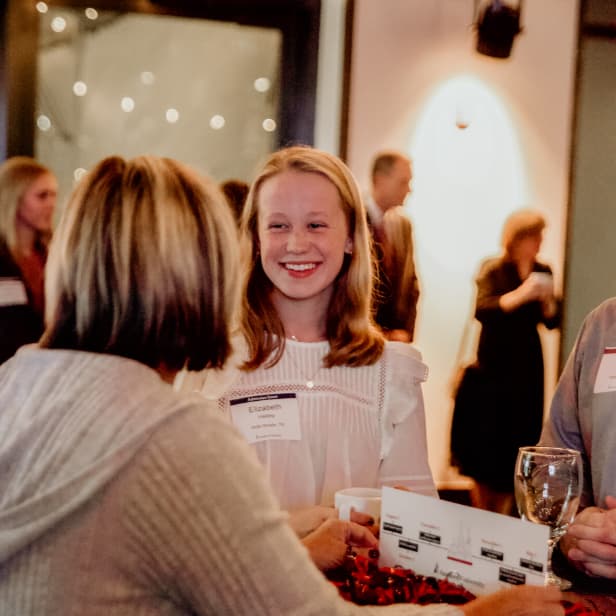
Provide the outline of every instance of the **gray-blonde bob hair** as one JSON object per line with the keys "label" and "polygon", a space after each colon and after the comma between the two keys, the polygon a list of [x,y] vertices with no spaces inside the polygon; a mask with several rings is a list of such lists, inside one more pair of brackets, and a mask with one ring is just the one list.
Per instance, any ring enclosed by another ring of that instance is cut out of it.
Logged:
{"label": "gray-blonde bob hair", "polygon": [[185,367],[194,370],[222,366],[230,353],[230,333],[237,300],[238,257],[232,248],[237,245],[236,226],[223,195],[214,183],[174,160],[150,156],[141,156],[127,161],[114,155],[99,162],[79,183],[70,200],[51,245],[46,274],[46,330],[41,341],[41,346],[113,354],[133,359],[154,368],[163,367],[176,370]]}

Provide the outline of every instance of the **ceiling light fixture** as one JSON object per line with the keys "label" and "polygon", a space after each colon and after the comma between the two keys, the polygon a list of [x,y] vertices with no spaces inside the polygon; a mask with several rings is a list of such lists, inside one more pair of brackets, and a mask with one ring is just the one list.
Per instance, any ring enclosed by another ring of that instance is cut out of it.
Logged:
{"label": "ceiling light fixture", "polygon": [[500,0],[491,0],[482,7],[481,0],[475,0],[474,13],[475,17],[473,24],[477,33],[476,50],[481,54],[496,58],[506,58],[510,56],[515,36],[523,30],[520,24],[523,0],[518,0],[517,6],[512,6]]}

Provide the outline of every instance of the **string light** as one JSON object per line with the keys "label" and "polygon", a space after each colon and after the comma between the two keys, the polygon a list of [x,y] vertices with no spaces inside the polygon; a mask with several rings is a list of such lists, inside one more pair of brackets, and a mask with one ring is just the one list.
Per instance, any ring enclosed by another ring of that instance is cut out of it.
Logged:
{"label": "string light", "polygon": [[254,82],[254,89],[259,92],[263,93],[268,91],[270,89],[271,85],[269,78],[265,77],[258,77]]}
{"label": "string light", "polygon": [[73,171],[73,177],[76,182],[80,181],[82,178],[87,172],[87,170],[81,167],[77,168]]}
{"label": "string light", "polygon": [[50,25],[51,28],[54,32],[59,33],[63,32],[66,28],[67,24],[66,20],[62,17],[54,17]]}
{"label": "string light", "polygon": [[44,2],[41,1],[36,3],[36,9],[39,13],[44,14],[48,12],[48,5]]}
{"label": "string light", "polygon": [[51,126],[51,121],[48,116],[44,115],[45,114],[40,114],[37,118],[36,122],[37,126],[41,131],[46,132],[50,130]]}
{"label": "string light", "polygon": [[155,79],[154,73],[150,71],[145,71],[141,72],[140,77],[141,82],[145,85],[151,85],[154,83]]}
{"label": "string light", "polygon": [[120,104],[121,108],[123,111],[128,113],[133,111],[135,107],[135,100],[130,97],[123,97]]}
{"label": "string light", "polygon": [[272,132],[276,130],[276,123],[273,119],[269,118],[267,118],[262,122],[262,126],[264,130],[268,132]]}
{"label": "string light", "polygon": [[76,96],[84,96],[87,92],[87,85],[82,81],[76,81],[73,85],[73,91]]}
{"label": "string light", "polygon": [[98,11],[91,7],[87,7],[84,12],[86,17],[91,20],[96,20],[98,17]]}
{"label": "string light", "polygon": [[213,116],[212,117],[209,123],[210,127],[215,130],[219,130],[223,128],[225,124],[225,118],[221,115],[217,114]]}
{"label": "string light", "polygon": [[166,112],[165,116],[168,123],[176,123],[179,119],[179,113],[177,109],[173,108],[169,108]]}

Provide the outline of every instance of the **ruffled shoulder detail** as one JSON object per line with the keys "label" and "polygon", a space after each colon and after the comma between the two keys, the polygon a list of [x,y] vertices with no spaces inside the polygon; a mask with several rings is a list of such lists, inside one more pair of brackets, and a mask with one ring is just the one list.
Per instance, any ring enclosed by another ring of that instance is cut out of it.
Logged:
{"label": "ruffled shoulder detail", "polygon": [[405,420],[410,414],[418,411],[423,413],[423,397],[421,384],[427,380],[428,374],[428,366],[423,362],[420,351],[415,347],[407,343],[388,341],[385,346],[385,350],[382,360],[384,362],[383,379],[384,390],[382,399],[381,426],[382,433],[381,450],[381,460],[387,456],[392,446],[395,426]]}

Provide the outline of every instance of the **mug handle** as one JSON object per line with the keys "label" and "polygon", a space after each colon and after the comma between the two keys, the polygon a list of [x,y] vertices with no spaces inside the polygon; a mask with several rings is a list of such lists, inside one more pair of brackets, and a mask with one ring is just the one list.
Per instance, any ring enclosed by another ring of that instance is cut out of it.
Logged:
{"label": "mug handle", "polygon": [[353,508],[351,504],[347,503],[341,503],[338,509],[338,519],[346,521],[350,521],[351,512]]}

